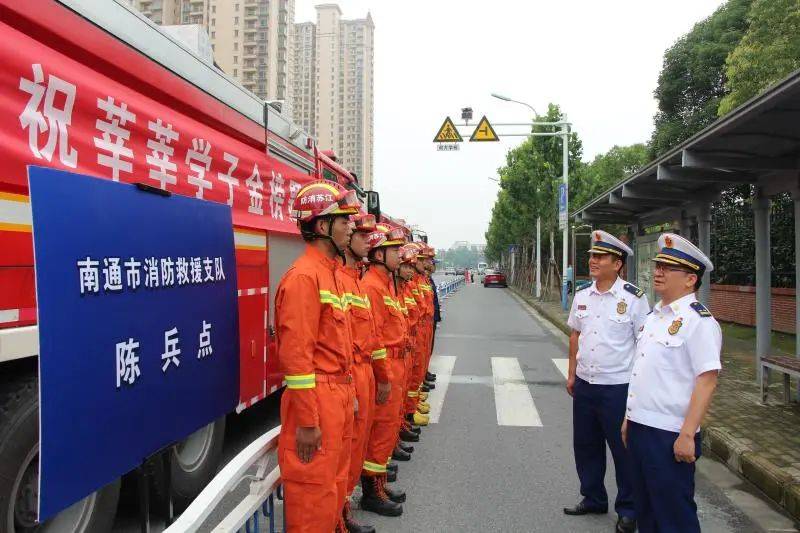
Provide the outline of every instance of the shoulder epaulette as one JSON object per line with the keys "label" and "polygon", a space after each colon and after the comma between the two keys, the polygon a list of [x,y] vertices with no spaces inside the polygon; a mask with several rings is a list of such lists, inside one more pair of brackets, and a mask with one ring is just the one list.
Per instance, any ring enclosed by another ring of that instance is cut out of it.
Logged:
{"label": "shoulder epaulette", "polygon": [[585,284],[580,287],[576,288],[575,293],[579,292],[591,286],[593,284],[589,283],[587,284]]}
{"label": "shoulder epaulette", "polygon": [[632,294],[636,297],[639,298],[644,295],[644,291],[641,289],[629,283],[627,283],[623,286],[624,290]]}
{"label": "shoulder epaulette", "polygon": [[690,304],[690,307],[702,317],[711,317],[712,315],[708,309],[699,301],[695,301]]}

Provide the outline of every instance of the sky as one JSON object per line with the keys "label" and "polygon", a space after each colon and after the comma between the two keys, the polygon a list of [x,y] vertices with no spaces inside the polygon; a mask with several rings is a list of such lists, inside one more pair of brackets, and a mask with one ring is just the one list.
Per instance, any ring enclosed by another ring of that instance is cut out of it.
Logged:
{"label": "sky", "polygon": [[[585,161],[615,146],[647,141],[651,134],[657,105],[653,96],[665,50],[701,20],[714,12],[724,0],[495,0],[490,2],[470,0],[337,0],[345,19],[364,18],[369,10],[375,23],[374,140],[374,188],[380,193],[382,211],[425,229],[433,246],[446,249],[459,239],[482,244],[499,186],[495,180],[509,150],[523,141],[520,137],[503,138],[497,143],[462,143],[460,151],[438,152],[432,140],[447,115],[460,124],[461,107],[473,107],[475,124],[483,114],[493,123],[530,121],[529,108],[490,97],[493,91],[527,103],[543,114],[550,102],[560,105],[582,141]],[[296,0],[295,22],[316,21],[316,1]]]}

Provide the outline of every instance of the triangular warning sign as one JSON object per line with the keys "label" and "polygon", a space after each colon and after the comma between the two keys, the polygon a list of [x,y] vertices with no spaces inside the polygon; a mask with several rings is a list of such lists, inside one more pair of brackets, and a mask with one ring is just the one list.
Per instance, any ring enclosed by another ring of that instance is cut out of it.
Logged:
{"label": "triangular warning sign", "polygon": [[457,130],[456,127],[448,115],[438,131],[433,141],[441,143],[445,142],[449,143],[456,142],[463,142],[463,139]]}
{"label": "triangular warning sign", "polygon": [[470,142],[476,142],[499,141],[499,138],[492,126],[489,122],[487,118],[483,116],[470,138]]}

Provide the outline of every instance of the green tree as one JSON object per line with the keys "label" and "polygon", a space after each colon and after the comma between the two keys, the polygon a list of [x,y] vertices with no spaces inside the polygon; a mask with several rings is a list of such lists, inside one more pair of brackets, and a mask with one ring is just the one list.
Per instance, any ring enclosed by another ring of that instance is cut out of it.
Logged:
{"label": "green tree", "polygon": [[753,0],[729,0],[708,18],[695,25],[693,29],[665,52],[663,64],[655,94],[658,104],[658,111],[655,117],[655,128],[650,141],[650,155],[653,159],[666,152],[715,120],[720,103],[726,93],[725,60],[739,43],[747,28],[747,15]]}
{"label": "green tree", "polygon": [[740,42],[727,58],[725,68],[728,94],[722,99],[717,113],[722,116],[758,94],[771,84],[781,79],[800,67],[800,0],[754,0],[748,15],[749,27]]}
{"label": "green tree", "polygon": [[[491,260],[497,260],[510,244],[532,243],[534,236],[537,216],[541,216],[543,234],[547,235],[550,229],[557,227],[557,195],[562,173],[562,139],[558,137],[530,137],[517,147],[509,151],[506,158],[506,165],[498,169],[501,189],[493,209],[492,218],[486,233],[487,245],[486,256]],[[582,144],[576,133],[571,133],[569,144],[569,171],[571,176],[575,176],[581,167]],[[563,116],[558,106],[550,104],[546,115],[538,117],[543,121],[560,121]],[[553,131],[542,127],[538,131]]]}
{"label": "green tree", "polygon": [[583,166],[579,170],[577,175],[571,182],[572,197],[573,207],[583,206],[604,191],[608,189],[624,177],[634,173],[645,165],[649,161],[648,147],[644,144],[640,143],[628,146],[614,146],[608,152],[596,156],[592,162]]}

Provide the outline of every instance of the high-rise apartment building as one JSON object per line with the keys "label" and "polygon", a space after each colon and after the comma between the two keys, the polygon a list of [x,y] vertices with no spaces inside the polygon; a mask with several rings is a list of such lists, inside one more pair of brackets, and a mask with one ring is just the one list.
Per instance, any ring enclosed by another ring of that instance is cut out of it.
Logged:
{"label": "high-rise apartment building", "polygon": [[294,120],[317,139],[320,149],[333,149],[339,157],[341,164],[358,175],[360,182],[365,189],[373,189],[373,118],[374,26],[370,13],[364,19],[344,20],[340,8],[334,4],[317,5],[317,24],[307,22],[294,25],[293,50],[293,72],[290,98]]}
{"label": "high-rise apartment building", "polygon": [[265,100],[287,100],[292,74],[290,47],[292,40],[294,13],[294,0],[128,0],[130,4],[159,25],[199,24],[208,32],[214,52],[214,60],[221,69],[238,80],[248,89]]}

